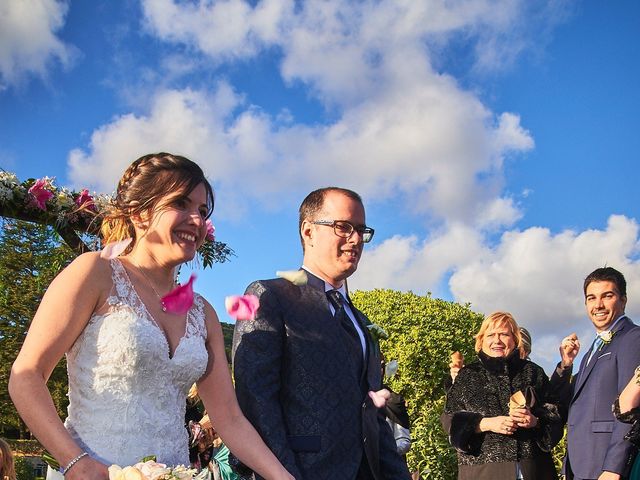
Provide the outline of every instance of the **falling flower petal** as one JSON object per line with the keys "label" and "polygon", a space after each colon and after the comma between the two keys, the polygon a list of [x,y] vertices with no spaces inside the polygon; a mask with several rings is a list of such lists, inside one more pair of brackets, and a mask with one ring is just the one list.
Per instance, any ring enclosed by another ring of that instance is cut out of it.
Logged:
{"label": "falling flower petal", "polygon": [[47,184],[46,180],[42,179],[38,179],[28,190],[28,191],[32,196],[34,202],[36,206],[42,210],[46,210],[46,202],[54,196],[53,192],[45,188]]}
{"label": "falling flower petal", "polygon": [[161,301],[164,310],[170,313],[179,314],[184,314],[190,310],[194,300],[193,283],[196,277],[195,274],[191,274],[189,280],[183,285],[178,286],[162,298]]}
{"label": "falling flower petal", "polygon": [[127,249],[128,245],[132,242],[132,238],[127,238],[117,242],[113,242],[106,244],[100,253],[100,257],[106,259],[112,259],[117,257]]}
{"label": "falling flower petal", "polygon": [[225,297],[225,306],[229,315],[236,320],[253,320],[259,307],[259,300],[255,295],[250,294],[239,296],[237,295]]}
{"label": "falling flower petal", "polygon": [[385,368],[384,376],[388,379],[392,377],[397,373],[398,367],[398,361],[394,359],[386,363]]}
{"label": "falling flower petal", "polygon": [[368,394],[372,400],[374,405],[378,408],[382,408],[386,406],[386,401],[390,398],[391,394],[389,390],[385,389],[382,389],[378,391],[369,391]]}
{"label": "falling flower petal", "polygon": [[382,339],[388,339],[389,337],[388,333],[381,327],[379,325],[375,324],[366,325],[369,330],[372,336],[376,341],[380,341]]}
{"label": "falling flower petal", "polygon": [[307,284],[308,280],[307,274],[302,268],[298,270],[282,271],[276,271],[276,276],[286,279],[292,283],[297,286],[302,286]]}
{"label": "falling flower petal", "polygon": [[216,241],[215,240],[215,227],[212,223],[210,219],[206,219],[206,230],[207,228],[206,235],[206,240],[212,242]]}

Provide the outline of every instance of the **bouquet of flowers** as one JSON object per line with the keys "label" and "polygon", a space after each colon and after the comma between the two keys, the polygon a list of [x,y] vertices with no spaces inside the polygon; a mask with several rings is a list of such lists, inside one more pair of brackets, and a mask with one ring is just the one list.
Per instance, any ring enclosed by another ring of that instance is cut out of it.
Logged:
{"label": "bouquet of flowers", "polygon": [[110,466],[108,470],[109,474],[109,480],[198,480],[207,478],[208,474],[207,468],[198,474],[196,469],[192,469],[181,465],[174,467],[168,467],[164,464],[158,463],[154,460],[148,460],[131,466],[121,467],[117,465]]}

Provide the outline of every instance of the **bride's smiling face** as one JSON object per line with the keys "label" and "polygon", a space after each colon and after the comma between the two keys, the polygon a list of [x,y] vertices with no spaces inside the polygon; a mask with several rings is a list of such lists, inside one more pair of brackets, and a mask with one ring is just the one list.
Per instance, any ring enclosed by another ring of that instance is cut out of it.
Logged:
{"label": "bride's smiling face", "polygon": [[161,198],[156,204],[148,220],[142,219],[142,230],[139,241],[146,243],[152,249],[155,256],[171,263],[181,263],[192,260],[206,237],[206,220],[209,210],[207,203],[207,192],[202,182],[189,193],[171,193]]}

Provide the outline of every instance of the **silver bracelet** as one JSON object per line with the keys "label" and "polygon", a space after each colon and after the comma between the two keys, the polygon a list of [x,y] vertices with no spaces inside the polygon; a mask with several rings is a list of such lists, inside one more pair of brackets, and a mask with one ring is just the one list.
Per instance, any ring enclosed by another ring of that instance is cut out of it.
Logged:
{"label": "silver bracelet", "polygon": [[60,467],[59,472],[63,475],[64,475],[80,460],[84,457],[88,455],[88,453],[87,452],[83,452],[77,456],[70,461],[65,467]]}

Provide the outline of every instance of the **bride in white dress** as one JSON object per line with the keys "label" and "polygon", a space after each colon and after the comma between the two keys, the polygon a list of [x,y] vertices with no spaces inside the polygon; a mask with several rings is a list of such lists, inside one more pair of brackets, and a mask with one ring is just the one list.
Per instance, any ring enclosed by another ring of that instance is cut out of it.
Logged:
{"label": "bride in white dress", "polygon": [[[167,465],[188,464],[188,440],[184,422],[186,395],[194,381],[217,432],[237,457],[267,479],[293,479],[265,445],[238,407],[225,356],[221,327],[214,309],[198,294],[186,315],[168,312],[160,299],[174,288],[175,269],[184,262],[193,259],[206,234],[205,222],[213,208],[213,193],[199,166],[183,157],[160,153],[141,157],[128,168],[119,183],[112,211],[104,220],[102,232],[105,244],[132,237],[131,243],[119,258],[103,258],[96,252],[81,255],[59,274],[49,287],[33,320],[22,349],[12,368],[9,390],[18,411],[30,429],[63,468],[66,480],[108,480],[107,467],[112,464],[131,465],[151,454]],[[45,384],[59,359],[66,354],[69,378],[69,400],[68,417],[62,425]],[[64,478],[54,471],[48,478]]]}

